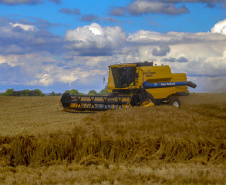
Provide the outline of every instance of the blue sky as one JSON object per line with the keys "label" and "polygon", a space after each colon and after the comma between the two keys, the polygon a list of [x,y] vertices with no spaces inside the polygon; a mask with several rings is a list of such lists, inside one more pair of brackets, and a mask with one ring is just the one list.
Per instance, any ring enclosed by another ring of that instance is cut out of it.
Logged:
{"label": "blue sky", "polygon": [[82,1],[74,0],[0,0],[0,93],[9,88],[14,88],[15,90],[32,89],[38,88],[44,92],[63,92],[68,89],[74,88],[86,93],[92,89],[99,91],[103,88],[102,80],[103,76],[107,76],[107,66],[116,63],[130,62],[153,61],[158,65],[163,64],[170,65],[173,72],[186,72],[189,80],[195,81],[199,85],[195,92],[226,92],[226,0],[120,0],[95,0],[86,0]]}

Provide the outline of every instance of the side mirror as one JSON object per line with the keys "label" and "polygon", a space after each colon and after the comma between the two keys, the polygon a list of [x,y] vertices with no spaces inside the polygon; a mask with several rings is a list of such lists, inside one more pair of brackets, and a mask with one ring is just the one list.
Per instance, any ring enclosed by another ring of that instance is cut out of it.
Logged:
{"label": "side mirror", "polygon": [[105,85],[105,77],[103,77],[103,85]]}
{"label": "side mirror", "polygon": [[105,81],[105,77],[103,77],[103,84],[104,86],[108,85]]}

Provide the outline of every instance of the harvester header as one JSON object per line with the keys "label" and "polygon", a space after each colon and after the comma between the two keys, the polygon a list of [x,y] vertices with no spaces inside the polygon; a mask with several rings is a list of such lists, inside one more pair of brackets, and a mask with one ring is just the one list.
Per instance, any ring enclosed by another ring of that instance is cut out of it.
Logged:
{"label": "harvester header", "polygon": [[180,106],[179,96],[185,95],[189,95],[188,87],[195,88],[197,85],[190,81],[187,81],[186,73],[172,73],[170,68],[168,65],[154,66],[152,62],[144,62],[142,63],[127,63],[111,65],[109,67],[108,85],[107,86],[110,94],[107,96],[88,96],[70,95],[66,93],[62,95],[61,102],[64,110],[69,111],[93,111],[114,109],[123,108],[128,108],[134,106],[138,106],[145,107],[162,104],[169,104],[173,105],[177,107]]}

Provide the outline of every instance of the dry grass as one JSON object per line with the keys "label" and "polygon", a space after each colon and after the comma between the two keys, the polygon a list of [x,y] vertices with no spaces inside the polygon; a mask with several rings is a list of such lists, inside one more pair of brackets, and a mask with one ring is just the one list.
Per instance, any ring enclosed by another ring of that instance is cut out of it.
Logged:
{"label": "dry grass", "polygon": [[193,105],[208,104],[225,103],[226,103],[226,93],[192,93],[187,97],[188,96],[181,97],[182,100],[184,104],[189,105]]}
{"label": "dry grass", "polygon": [[28,97],[4,97],[0,96],[0,121],[1,125],[0,134],[2,136],[11,136],[28,134],[31,135],[36,135],[42,133],[47,133],[51,132],[51,133],[59,131],[69,131],[73,129],[77,125],[81,125],[81,120],[87,115],[83,114],[70,114],[60,111],[59,103],[60,97]]}
{"label": "dry grass", "polygon": [[152,184],[156,185],[161,184],[179,184],[177,185],[186,184],[213,184],[224,185],[226,180],[225,172],[226,168],[224,165],[211,165],[189,164],[183,164],[179,163],[175,164],[153,160],[155,161],[148,162],[144,164],[127,165],[121,164],[112,164],[107,168],[103,165],[95,165],[87,166],[75,164],[74,163],[70,164],[53,165],[48,167],[44,166],[37,168],[27,168],[22,166],[14,168],[10,167],[0,168],[0,182],[5,185],[28,184],[34,185],[39,184],[80,184],[84,185],[89,184],[101,184],[105,185],[116,184],[114,185],[127,184],[133,185],[142,184]]}
{"label": "dry grass", "polygon": [[[203,104],[196,101],[196,105],[192,104],[187,98],[181,100],[185,103],[179,109],[169,106],[158,106],[147,108],[138,108],[101,112],[94,114],[75,114],[58,111],[56,104],[60,97],[0,97],[0,122],[1,126],[0,135],[0,180],[1,184],[77,184],[128,184],[224,184],[225,180],[226,148],[226,103],[215,98],[215,104]],[[201,95],[207,99],[210,95]],[[221,94],[221,100],[226,94]]]}

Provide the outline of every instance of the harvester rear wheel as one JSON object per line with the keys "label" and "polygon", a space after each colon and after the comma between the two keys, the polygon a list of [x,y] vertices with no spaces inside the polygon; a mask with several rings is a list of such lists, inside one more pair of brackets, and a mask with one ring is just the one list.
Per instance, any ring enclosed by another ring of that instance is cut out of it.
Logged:
{"label": "harvester rear wheel", "polygon": [[168,104],[178,108],[181,106],[180,100],[177,98],[171,98],[168,103]]}

